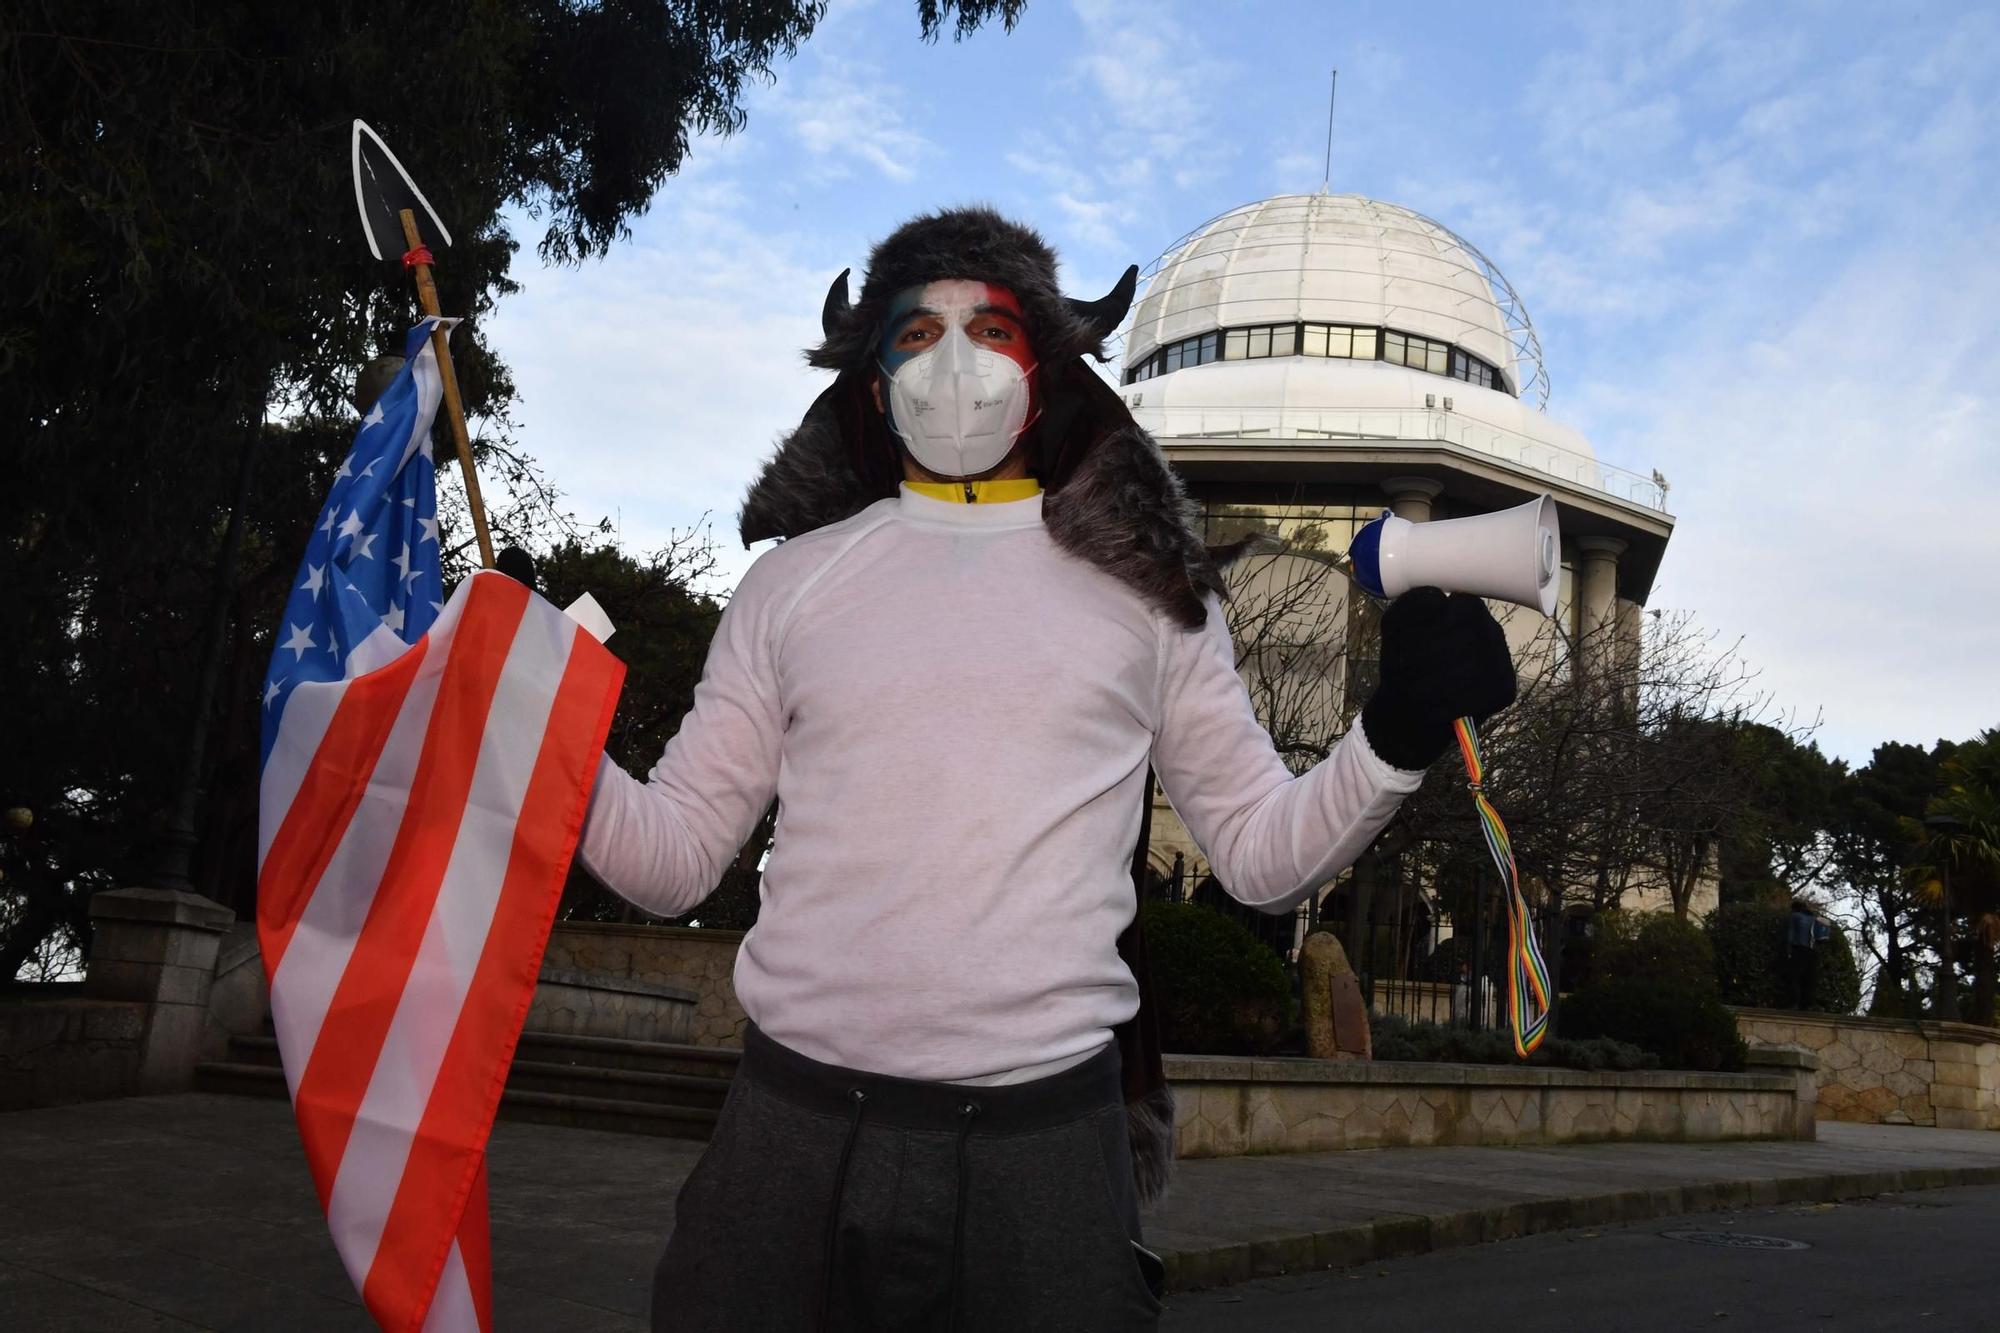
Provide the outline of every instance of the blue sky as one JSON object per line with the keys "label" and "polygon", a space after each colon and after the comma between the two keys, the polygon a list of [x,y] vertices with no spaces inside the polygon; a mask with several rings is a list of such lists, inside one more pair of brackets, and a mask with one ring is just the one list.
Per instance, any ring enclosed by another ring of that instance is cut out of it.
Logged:
{"label": "blue sky", "polygon": [[1219,211],[1276,193],[1318,189],[1324,168],[1327,71],[1340,68],[1331,186],[1416,208],[1470,239],[1507,274],[1537,324],[1553,384],[1549,414],[1585,431],[1605,462],[1667,475],[1678,525],[1652,605],[1690,609],[1725,642],[1737,639],[1777,702],[1821,723],[1822,748],[1861,761],[1877,741],[1962,737],[2000,722],[2000,147],[2000,15],[1979,5],[1742,4],[1522,6],[1032,1],[1017,31],[921,44],[912,0],[837,0],[814,38],[749,96],[743,133],[703,142],[613,256],[578,269],[540,269],[525,220],[518,293],[487,324],[519,383],[518,434],[588,520],[609,513],[635,548],[711,516],[731,576],[748,564],[733,540],[735,506],[758,463],[824,382],[801,363],[828,280],[904,217],[941,204],[984,200],[1041,228],[1063,254],[1070,290],[1093,296]]}

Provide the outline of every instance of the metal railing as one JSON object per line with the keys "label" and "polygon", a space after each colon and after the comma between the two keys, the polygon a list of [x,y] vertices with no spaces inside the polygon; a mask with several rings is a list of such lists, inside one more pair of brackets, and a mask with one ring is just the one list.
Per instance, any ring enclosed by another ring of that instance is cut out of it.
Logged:
{"label": "metal railing", "polygon": [[[1449,913],[1425,905],[1408,919],[1374,920],[1358,950],[1348,946],[1370,1014],[1395,1016],[1411,1022],[1502,1031],[1507,1028],[1507,927],[1498,887],[1478,894],[1479,906],[1468,921],[1454,921]],[[1536,908],[1531,913],[1552,984],[1552,1003],[1561,987],[1561,917],[1555,910]]]}
{"label": "metal railing", "polygon": [[1430,409],[1321,409],[1278,407],[1144,407],[1144,385],[1131,389],[1142,399],[1133,414],[1153,435],[1164,440],[1212,438],[1310,442],[1341,441],[1414,441],[1443,444],[1508,463],[1659,512],[1666,510],[1666,488],[1660,480],[1602,463],[1588,454],[1544,442],[1461,412]]}
{"label": "metal railing", "polygon": [[[1494,882],[1459,897],[1466,908],[1461,921],[1431,896],[1384,893],[1355,933],[1335,903],[1316,911],[1310,899],[1285,914],[1268,914],[1240,903],[1205,881],[1201,887],[1161,880],[1148,888],[1150,899],[1193,903],[1237,921],[1282,959],[1297,998],[1303,999],[1299,947],[1312,929],[1330,929],[1341,940],[1371,1015],[1390,1015],[1412,1022],[1498,1031],[1506,1030],[1507,922],[1500,887]],[[1562,988],[1564,940],[1560,910],[1543,904],[1530,910],[1550,979],[1552,1004]]]}

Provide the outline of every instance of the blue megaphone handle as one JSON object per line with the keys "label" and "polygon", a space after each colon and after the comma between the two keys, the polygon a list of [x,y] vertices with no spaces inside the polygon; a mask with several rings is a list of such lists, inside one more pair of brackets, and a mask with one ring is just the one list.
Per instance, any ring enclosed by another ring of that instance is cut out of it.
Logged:
{"label": "blue megaphone handle", "polygon": [[1377,598],[1387,600],[1387,594],[1382,583],[1379,546],[1385,521],[1393,512],[1385,508],[1381,516],[1365,525],[1356,535],[1351,544],[1348,553],[1355,579],[1367,593]]}

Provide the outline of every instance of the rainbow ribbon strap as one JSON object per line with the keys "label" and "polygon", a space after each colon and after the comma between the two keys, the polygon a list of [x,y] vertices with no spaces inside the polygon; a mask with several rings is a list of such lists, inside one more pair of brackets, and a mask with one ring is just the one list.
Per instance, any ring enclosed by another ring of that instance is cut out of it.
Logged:
{"label": "rainbow ribbon strap", "polygon": [[1487,848],[1508,889],[1507,898],[1509,939],[1508,970],[1508,1016],[1514,1047],[1519,1058],[1527,1058],[1547,1036],[1550,979],[1536,939],[1505,824],[1484,794],[1484,765],[1476,729],[1471,717],[1456,719],[1454,726]]}

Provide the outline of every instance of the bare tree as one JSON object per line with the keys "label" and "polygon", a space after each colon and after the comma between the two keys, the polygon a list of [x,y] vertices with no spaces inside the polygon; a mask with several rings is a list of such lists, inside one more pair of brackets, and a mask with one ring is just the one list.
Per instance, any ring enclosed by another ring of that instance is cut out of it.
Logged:
{"label": "bare tree", "polygon": [[[1795,740],[1811,730],[1779,714],[1734,645],[1719,645],[1687,612],[1657,614],[1635,645],[1612,622],[1572,636],[1556,621],[1545,622],[1523,656],[1518,702],[1482,729],[1488,795],[1504,814],[1526,889],[1553,905],[1610,908],[1641,886],[1663,891],[1676,914],[1686,917],[1699,884],[1712,875],[1718,850],[1742,817],[1752,778],[1739,750],[1743,730],[1756,724]],[[1478,835],[1466,815],[1462,776],[1453,765],[1438,765],[1406,810],[1406,818],[1423,828],[1425,841],[1463,842]]]}
{"label": "bare tree", "polygon": [[[1752,785],[1737,740],[1754,723],[1796,740],[1811,730],[1780,714],[1732,645],[1720,644],[1685,612],[1648,615],[1641,633],[1609,623],[1574,634],[1556,620],[1542,622],[1518,652],[1520,687],[1517,702],[1481,730],[1487,793],[1506,819],[1525,892],[1544,909],[1613,907],[1640,887],[1663,893],[1677,914],[1687,916],[1699,885],[1714,875],[1718,850],[1737,825]],[[1336,557],[1270,544],[1254,546],[1229,569],[1233,595],[1228,614],[1241,672],[1258,713],[1288,765],[1301,772],[1326,756],[1345,733],[1374,684],[1379,620],[1372,602],[1354,592]],[[1347,937],[1359,967],[1396,975],[1414,955],[1409,925],[1427,913],[1463,921],[1493,872],[1465,789],[1464,773],[1454,754],[1438,764],[1353,870],[1347,893]]]}
{"label": "bare tree", "polygon": [[1345,733],[1359,704],[1351,701],[1355,659],[1349,654],[1351,602],[1349,581],[1334,558],[1320,552],[1292,550],[1274,541],[1253,543],[1228,569],[1232,595],[1226,614],[1241,673],[1259,718],[1291,770],[1302,773],[1324,758]]}

